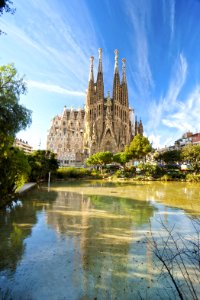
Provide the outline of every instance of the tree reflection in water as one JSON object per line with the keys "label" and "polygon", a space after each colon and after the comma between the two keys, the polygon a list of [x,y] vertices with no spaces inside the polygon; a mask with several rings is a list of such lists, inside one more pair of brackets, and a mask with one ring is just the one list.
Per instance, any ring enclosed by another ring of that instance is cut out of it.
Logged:
{"label": "tree reflection in water", "polygon": [[[27,199],[27,201],[18,201],[16,206],[15,204],[5,208],[5,209],[0,210],[0,267],[0,271],[6,269],[14,272],[18,263],[21,259],[23,255],[25,248],[24,240],[31,235],[32,229],[37,221],[37,212],[42,210],[45,203],[38,204],[38,200],[45,199],[46,191],[40,191],[40,195],[38,195],[38,191],[33,190],[29,192],[29,196],[24,196],[25,199],[30,198],[31,200]],[[57,196],[57,192],[52,191],[49,196],[49,203],[55,200]]]}
{"label": "tree reflection in water", "polygon": [[[155,222],[157,217],[162,217],[166,224],[176,224],[179,231],[183,230],[183,223],[187,228],[189,218],[185,212],[190,210],[191,196],[195,208],[191,207],[191,214],[197,213],[198,201],[197,189],[187,185],[177,184],[172,185],[159,183],[148,184],[144,183],[122,184],[98,183],[90,182],[81,184],[77,182],[73,184],[69,183],[52,184],[51,189],[47,193],[47,187],[43,187],[39,190],[33,190],[22,198],[22,207],[16,207],[9,212],[1,211],[0,216],[0,298],[7,296],[14,299],[70,299],[138,299],[139,294],[150,299],[159,299],[163,288],[162,281],[158,287],[156,283],[157,270],[153,269],[151,245],[145,240],[150,231],[149,219],[155,233],[159,233],[160,229]],[[162,299],[169,299],[168,295]]]}

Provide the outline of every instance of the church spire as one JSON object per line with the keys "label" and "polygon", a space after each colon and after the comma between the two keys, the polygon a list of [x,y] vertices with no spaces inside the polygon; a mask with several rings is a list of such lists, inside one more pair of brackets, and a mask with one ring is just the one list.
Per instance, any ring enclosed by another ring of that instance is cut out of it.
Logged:
{"label": "church spire", "polygon": [[90,66],[89,81],[93,80],[91,81],[95,82],[94,81],[93,66],[94,58],[92,55],[90,58]]}
{"label": "church spire", "polygon": [[89,105],[93,103],[94,99],[94,79],[93,66],[94,58],[92,55],[90,58],[90,64],[89,79],[88,85],[87,96],[87,105]]}
{"label": "church spire", "polygon": [[124,57],[122,60],[122,83],[126,83],[126,60]]}
{"label": "church spire", "polygon": [[102,48],[100,48],[98,49],[99,55],[99,62],[98,69],[98,73],[101,72],[102,74]]}
{"label": "church spire", "polygon": [[115,63],[114,70],[114,74],[119,73],[118,66],[118,50],[117,49],[114,51],[115,55]]}
{"label": "church spire", "polygon": [[127,87],[126,74],[126,60],[124,57],[122,60],[122,76],[121,91],[121,98],[122,104],[126,106],[127,108],[128,106],[128,91]]}
{"label": "church spire", "polygon": [[117,49],[114,51],[115,55],[115,60],[114,73],[113,90],[113,100],[116,101],[120,101],[120,81],[118,65],[118,51]]}
{"label": "church spire", "polygon": [[142,120],[140,118],[139,127],[139,134],[143,136],[143,127]]}
{"label": "church spire", "polygon": [[96,90],[97,98],[98,100],[102,100],[103,102],[104,96],[104,89],[103,76],[102,59],[102,49],[100,48],[98,49],[99,55],[99,59],[98,70],[96,86]]}

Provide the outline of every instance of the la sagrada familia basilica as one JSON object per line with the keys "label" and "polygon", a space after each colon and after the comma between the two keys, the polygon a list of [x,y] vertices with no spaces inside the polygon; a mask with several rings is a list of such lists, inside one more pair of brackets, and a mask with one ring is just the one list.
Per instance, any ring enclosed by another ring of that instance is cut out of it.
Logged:
{"label": "la sagrada familia basilica", "polygon": [[105,97],[104,90],[104,85],[102,59],[102,49],[99,49],[99,56],[97,78],[95,82],[93,69],[94,61],[94,57],[90,57],[90,67],[88,87],[86,97],[85,109],[67,109],[65,105],[62,114],[54,117],[47,138],[47,149],[57,154],[57,159],[64,165],[76,163],[82,163],[90,155],[102,151],[110,151],[114,153],[123,151],[126,145],[129,145],[134,136],[139,133],[143,136],[143,125],[141,120],[138,122],[135,117],[134,110],[129,107],[127,82],[126,77],[126,60],[122,58],[122,78],[120,82],[120,77],[118,63],[118,50],[115,50],[115,60],[112,97],[109,92]]}

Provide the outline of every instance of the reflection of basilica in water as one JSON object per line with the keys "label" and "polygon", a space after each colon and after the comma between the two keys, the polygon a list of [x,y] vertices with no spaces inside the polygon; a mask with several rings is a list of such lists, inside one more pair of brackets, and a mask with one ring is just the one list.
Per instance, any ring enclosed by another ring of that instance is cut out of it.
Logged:
{"label": "reflection of basilica in water", "polygon": [[[91,196],[70,192],[59,192],[56,200],[48,210],[46,220],[49,225],[56,230],[60,237],[64,236],[71,240],[73,249],[73,273],[71,279],[72,281],[76,280],[77,269],[84,273],[83,278],[83,288],[86,292],[86,297],[91,297],[95,298],[98,292],[98,298],[107,298],[110,294],[113,297],[123,297],[124,293],[122,286],[131,292],[133,284],[150,284],[152,266],[150,246],[146,243],[144,234],[149,226],[149,219],[153,215],[154,209],[146,202],[131,201],[114,197]],[[139,265],[142,279],[135,276],[136,269]],[[134,230],[139,226],[144,226],[144,231],[138,234],[137,230]],[[94,290],[92,292],[92,286],[94,286]],[[95,294],[87,294],[90,292]]]}
{"label": "reflection of basilica in water", "polygon": [[160,295],[167,300],[169,295],[163,297],[163,288],[167,284],[160,281],[159,271],[152,262],[156,256],[152,257],[152,244],[148,239],[151,235],[150,230],[162,245],[162,238],[163,228],[158,221],[162,220],[167,227],[176,224],[177,233],[186,234],[182,224],[188,226],[187,230],[191,229],[190,237],[195,235],[193,230],[189,227],[191,215],[193,219],[199,212],[199,189],[196,185],[177,183],[148,183],[116,184],[92,181],[78,184],[74,183],[58,183],[49,189],[43,186],[29,192],[17,206],[7,212],[0,211],[0,299],[21,299],[18,295],[22,295],[28,299],[52,299],[54,294],[59,299],[123,299],[160,299]]}

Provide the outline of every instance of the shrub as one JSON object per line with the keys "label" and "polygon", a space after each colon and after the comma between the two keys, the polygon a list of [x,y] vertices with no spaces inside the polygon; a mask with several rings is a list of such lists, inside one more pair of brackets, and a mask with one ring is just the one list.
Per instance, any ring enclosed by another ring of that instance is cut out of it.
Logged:
{"label": "shrub", "polygon": [[163,174],[163,172],[162,168],[157,165],[152,164],[148,163],[141,163],[143,164],[139,164],[138,168],[140,169],[145,176],[158,176]]}
{"label": "shrub", "polygon": [[172,176],[168,174],[163,175],[160,179],[162,181],[171,181],[172,180]]}
{"label": "shrub", "polygon": [[172,171],[168,171],[167,174],[170,175],[172,179],[185,179],[186,175],[180,171],[178,170],[174,170]]}
{"label": "shrub", "polygon": [[124,177],[124,171],[122,170],[117,170],[115,173],[115,174],[117,178],[121,178]]}
{"label": "shrub", "polygon": [[96,170],[92,170],[90,174],[90,175],[96,179],[101,179],[102,178],[102,174],[100,174],[100,172]]}
{"label": "shrub", "polygon": [[59,168],[57,172],[57,177],[61,179],[76,178],[81,178],[86,177],[90,175],[91,175],[91,171],[87,169],[83,168],[67,167],[65,168]]}
{"label": "shrub", "polygon": [[187,174],[186,177],[186,181],[193,182],[200,182],[200,174]]}

